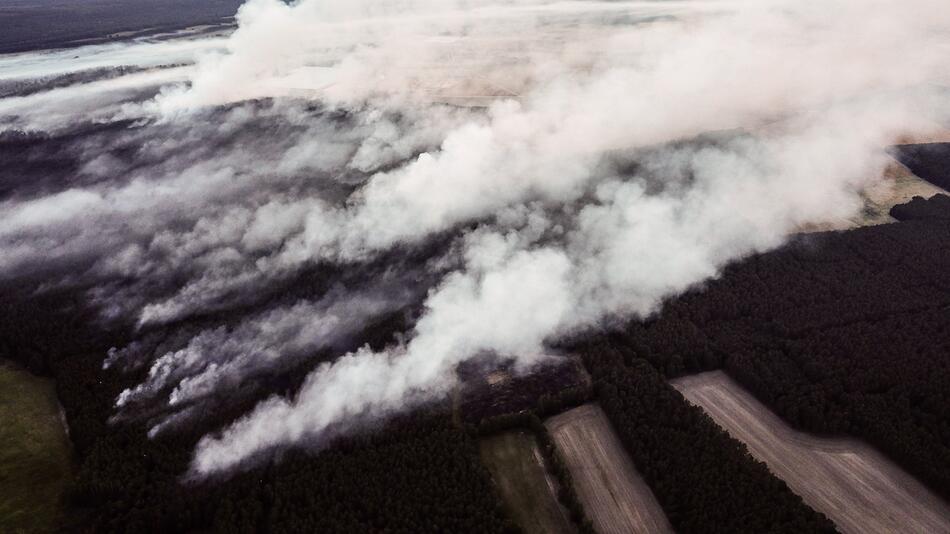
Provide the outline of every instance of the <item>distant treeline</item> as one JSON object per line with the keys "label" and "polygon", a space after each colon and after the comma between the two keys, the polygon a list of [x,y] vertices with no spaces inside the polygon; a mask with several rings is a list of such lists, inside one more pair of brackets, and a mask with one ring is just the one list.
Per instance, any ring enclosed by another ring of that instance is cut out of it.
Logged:
{"label": "distant treeline", "polygon": [[161,31],[170,31],[203,24],[221,24],[227,18],[234,16],[244,0],[205,0],[198,2],[191,0],[86,0],[79,2],[68,0],[3,0],[3,15],[0,19],[0,54],[21,52],[51,48],[62,48],[119,41],[113,34],[125,32],[136,35],[153,35]]}

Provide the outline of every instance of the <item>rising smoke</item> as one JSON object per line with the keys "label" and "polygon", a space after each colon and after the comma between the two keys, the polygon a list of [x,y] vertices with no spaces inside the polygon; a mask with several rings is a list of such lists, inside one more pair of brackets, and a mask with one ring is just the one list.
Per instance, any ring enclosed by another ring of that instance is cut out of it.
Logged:
{"label": "rising smoke", "polygon": [[[293,395],[272,395],[231,425],[200,440],[191,469],[197,477],[221,472],[283,447],[318,445],[351,425],[443,398],[455,384],[457,364],[476,357],[513,358],[521,370],[543,362],[548,343],[611,319],[648,316],[668,298],[715,276],[726,263],[777,246],[803,225],[846,218],[861,208],[860,192],[877,180],[888,161],[883,149],[905,132],[926,132],[950,119],[950,104],[940,79],[950,66],[950,6],[935,0],[601,2],[364,0],[350,2],[251,0],[238,12],[238,29],[228,36],[83,48],[80,81],[37,92],[29,80],[64,76],[68,54],[36,53],[0,57],[0,124],[10,136],[46,136],[74,156],[76,167],[56,182],[20,186],[0,204],[0,278],[42,272],[57,284],[82,286],[106,323],[132,320],[141,339],[109,353],[106,366],[149,367],[143,382],[116,399],[119,417],[149,412],[152,434],[168,431],[256,377],[277,373],[325,353]],[[347,344],[382,315],[416,309],[405,335],[386,347],[352,348]],[[102,69],[135,68],[107,76]]]}

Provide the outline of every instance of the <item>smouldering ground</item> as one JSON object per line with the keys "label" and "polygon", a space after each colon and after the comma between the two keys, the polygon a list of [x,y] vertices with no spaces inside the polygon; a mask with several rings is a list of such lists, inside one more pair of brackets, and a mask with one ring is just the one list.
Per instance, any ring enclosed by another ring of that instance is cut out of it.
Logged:
{"label": "smouldering ground", "polygon": [[771,471],[783,480],[813,508],[825,514],[845,533],[950,532],[950,507],[874,449],[856,440],[818,438],[793,430],[725,374],[717,371],[674,380],[673,384],[689,401],[701,407],[732,436],[746,444],[753,456],[766,463]]}
{"label": "smouldering ground", "polygon": [[570,471],[580,500],[596,531],[602,534],[615,534],[646,533],[653,534],[672,533],[672,528],[650,489],[639,475],[599,406],[589,403],[547,420],[546,425]]}
{"label": "smouldering ground", "polygon": [[0,531],[7,533],[39,533],[56,531],[62,515],[61,501],[65,487],[72,473],[70,444],[62,422],[52,381],[40,378],[4,362],[0,362]]}
{"label": "smouldering ground", "polygon": [[492,479],[509,508],[514,519],[526,534],[565,534],[577,532],[567,513],[557,500],[557,483],[548,472],[535,439],[526,431],[513,431],[483,439],[479,445],[482,461],[492,474]]}

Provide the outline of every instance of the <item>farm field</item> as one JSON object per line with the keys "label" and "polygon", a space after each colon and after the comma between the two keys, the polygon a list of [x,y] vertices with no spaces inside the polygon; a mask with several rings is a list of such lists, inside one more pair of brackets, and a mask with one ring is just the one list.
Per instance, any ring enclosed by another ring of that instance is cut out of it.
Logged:
{"label": "farm field", "polygon": [[59,408],[52,381],[40,378],[0,360],[0,524],[3,532],[18,533],[39,533],[56,531],[62,518],[61,498],[72,471],[70,445],[60,418]]}
{"label": "farm field", "polygon": [[661,533],[672,532],[669,522],[649,488],[636,471],[600,407],[593,404],[587,404],[553,417],[545,423],[572,476],[577,494],[596,531],[602,534],[625,533]]}
{"label": "farm field", "polygon": [[487,467],[498,490],[510,510],[511,515],[526,534],[569,534],[577,531],[569,519],[567,512],[557,500],[557,483],[548,472],[535,438],[527,431],[512,431],[482,439],[479,446],[482,462]]}
{"label": "farm field", "polygon": [[776,476],[782,479],[812,507],[825,514],[845,533],[898,532],[950,532],[950,507],[921,484],[869,446],[855,440],[818,438],[792,429],[720,370],[674,380],[672,384],[691,402],[701,407],[732,436],[746,444],[753,456],[766,463]]}
{"label": "farm field", "polygon": [[895,160],[885,168],[882,179],[871,185],[863,194],[864,207],[860,212],[849,218],[808,225],[797,230],[803,232],[816,232],[834,230],[843,230],[896,222],[889,212],[896,205],[903,204],[918,196],[926,199],[947,191],[915,175],[903,164]]}

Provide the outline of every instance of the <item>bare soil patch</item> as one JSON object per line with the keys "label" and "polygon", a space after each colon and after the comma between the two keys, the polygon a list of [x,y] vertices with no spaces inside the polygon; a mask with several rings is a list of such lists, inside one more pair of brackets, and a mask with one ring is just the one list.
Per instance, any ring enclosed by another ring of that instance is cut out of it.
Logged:
{"label": "bare soil patch", "polygon": [[545,423],[572,476],[577,494],[596,530],[602,534],[657,533],[671,533],[672,529],[665,515],[653,494],[638,473],[600,407],[594,404],[587,404],[553,417]]}
{"label": "bare soil patch", "polygon": [[808,225],[798,230],[802,232],[815,232],[833,230],[842,230],[898,222],[888,213],[896,205],[903,204],[918,196],[927,199],[939,193],[947,194],[945,190],[915,175],[903,164],[895,160],[884,170],[882,178],[864,191],[862,196],[864,205],[860,212],[849,218]]}

